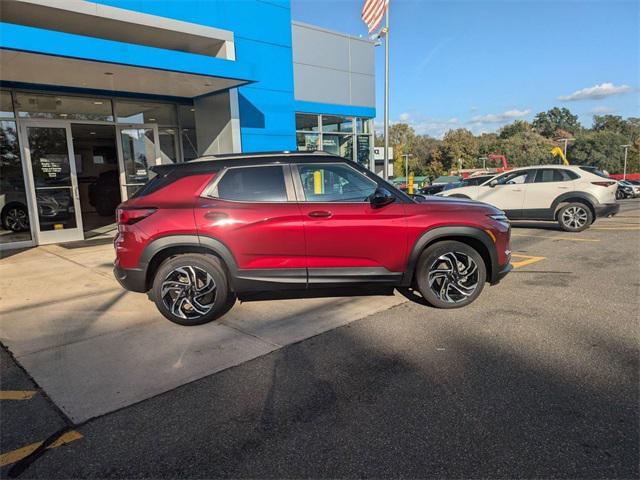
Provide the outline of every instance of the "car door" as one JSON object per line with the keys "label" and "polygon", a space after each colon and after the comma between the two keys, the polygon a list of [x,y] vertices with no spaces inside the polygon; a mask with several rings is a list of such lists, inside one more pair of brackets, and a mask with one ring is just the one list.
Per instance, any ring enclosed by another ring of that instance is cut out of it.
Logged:
{"label": "car door", "polygon": [[528,169],[508,172],[503,174],[488,182],[478,187],[477,200],[493,205],[505,211],[510,218],[520,218],[522,214],[522,210],[524,202],[526,184],[533,178],[532,173],[536,171]]}
{"label": "car door", "polygon": [[198,200],[194,213],[199,235],[220,241],[231,251],[238,269],[236,281],[243,282],[242,289],[249,290],[269,289],[299,285],[304,288],[306,284],[306,266],[304,232],[300,209],[296,201],[288,165],[276,164],[264,164],[257,166],[230,167],[222,170]]}
{"label": "car door", "polygon": [[525,198],[523,206],[523,218],[532,219],[553,219],[554,213],[552,210],[552,205],[555,199],[564,193],[570,192],[578,176],[569,171],[557,168],[538,168],[531,182],[526,185],[525,192]]}
{"label": "car door", "polygon": [[405,211],[402,197],[397,197],[393,203],[377,208],[373,208],[368,198],[378,189],[378,183],[346,163],[337,162],[325,163],[318,162],[311,164],[303,163],[292,165],[292,172],[304,225],[306,244],[307,265],[310,284],[324,284],[352,282],[400,281],[406,262],[407,249]]}

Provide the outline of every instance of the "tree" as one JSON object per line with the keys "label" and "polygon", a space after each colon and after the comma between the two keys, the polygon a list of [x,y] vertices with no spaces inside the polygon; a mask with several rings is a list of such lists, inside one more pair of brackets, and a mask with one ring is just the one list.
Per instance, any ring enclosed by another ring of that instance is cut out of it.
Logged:
{"label": "tree", "polygon": [[528,131],[515,134],[506,139],[501,140],[497,153],[501,153],[505,155],[510,165],[515,167],[551,163],[555,163],[552,159],[551,150],[555,144],[552,140],[546,138],[534,131]]}
{"label": "tree", "polygon": [[532,127],[530,123],[526,121],[522,120],[517,120],[512,123],[507,125],[506,125],[500,129],[498,136],[500,139],[504,139],[508,138],[517,134],[531,131]]}
{"label": "tree", "polygon": [[545,112],[541,112],[536,115],[532,124],[533,128],[540,134],[548,138],[554,138],[556,134],[557,130],[564,130],[572,134],[576,134],[582,128],[578,120],[577,115],[573,115],[567,108],[561,108],[555,107]]}
{"label": "tree", "polygon": [[[625,135],[614,131],[604,130],[598,131],[590,131],[584,132],[577,136],[574,142],[568,146],[567,156],[571,164],[588,165],[592,165],[597,167],[610,173],[621,173],[623,169],[623,150],[620,146],[629,140]],[[632,171],[637,164],[634,160],[634,148],[629,148],[629,160],[628,171]]]}
{"label": "tree", "polygon": [[462,129],[451,130],[446,133],[443,140],[442,145],[443,163],[446,169],[458,168],[460,160],[463,168],[470,168],[476,166],[479,155],[479,143],[477,138],[469,130],[461,128]]}

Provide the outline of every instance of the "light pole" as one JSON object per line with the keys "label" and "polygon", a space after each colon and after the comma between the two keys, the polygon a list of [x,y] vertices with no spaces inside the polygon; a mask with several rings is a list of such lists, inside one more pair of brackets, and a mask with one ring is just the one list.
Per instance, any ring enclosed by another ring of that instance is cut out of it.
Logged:
{"label": "light pole", "polygon": [[405,162],[405,179],[408,185],[408,158],[414,156],[411,154],[403,154],[402,157],[404,158]]}
{"label": "light pole", "polygon": [[623,176],[623,180],[626,180],[627,161],[628,155],[628,148],[632,145],[628,144],[625,144],[627,145],[621,145],[622,148],[624,148],[624,161]]}
{"label": "light pole", "polygon": [[563,151],[565,160],[567,157],[567,151],[568,141],[573,140],[575,139],[573,138],[560,138],[556,140],[560,142],[564,142]]}

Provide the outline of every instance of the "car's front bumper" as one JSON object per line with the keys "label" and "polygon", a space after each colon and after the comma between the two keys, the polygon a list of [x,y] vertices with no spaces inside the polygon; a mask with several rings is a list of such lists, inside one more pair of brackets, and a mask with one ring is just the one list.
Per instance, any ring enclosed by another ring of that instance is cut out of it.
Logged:
{"label": "car's front bumper", "polygon": [[492,277],[490,283],[491,285],[495,285],[499,283],[513,268],[511,264],[512,263],[507,263],[507,264],[496,270],[492,275]]}
{"label": "car's front bumper", "polygon": [[620,209],[620,205],[617,203],[613,204],[601,204],[595,207],[596,217],[606,217],[616,215]]}
{"label": "car's front bumper", "polygon": [[116,262],[113,269],[114,275],[123,288],[130,291],[143,293],[147,291],[146,282],[146,272],[139,269],[125,269],[120,267],[117,261]]}

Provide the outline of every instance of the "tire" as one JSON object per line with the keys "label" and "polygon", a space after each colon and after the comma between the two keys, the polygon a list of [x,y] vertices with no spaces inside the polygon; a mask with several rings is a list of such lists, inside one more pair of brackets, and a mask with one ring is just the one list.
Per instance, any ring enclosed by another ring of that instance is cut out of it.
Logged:
{"label": "tire", "polygon": [[625,194],[622,191],[618,190],[617,190],[615,195],[616,199],[620,200],[625,198]]}
{"label": "tire", "polygon": [[166,260],[161,264],[155,274],[150,295],[159,311],[168,319],[177,324],[185,326],[192,326],[208,323],[220,317],[230,309],[235,300],[235,296],[229,291],[227,275],[218,258],[210,255],[196,254],[182,254]]}
{"label": "tire", "polygon": [[418,289],[426,301],[434,307],[446,309],[459,308],[469,305],[479,296],[483,289],[486,281],[486,267],[483,259],[479,252],[470,246],[461,242],[448,240],[432,244],[423,251],[418,261],[415,278]]}
{"label": "tire", "polygon": [[1,219],[2,227],[6,230],[16,232],[20,232],[29,230],[29,215],[26,207],[18,203],[14,203],[6,206],[2,212]]}
{"label": "tire", "polygon": [[584,230],[590,226],[593,221],[593,216],[589,207],[583,203],[573,202],[562,207],[558,212],[557,217],[557,221],[561,229],[568,232],[579,232]]}

